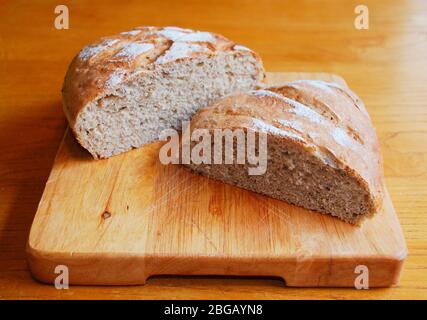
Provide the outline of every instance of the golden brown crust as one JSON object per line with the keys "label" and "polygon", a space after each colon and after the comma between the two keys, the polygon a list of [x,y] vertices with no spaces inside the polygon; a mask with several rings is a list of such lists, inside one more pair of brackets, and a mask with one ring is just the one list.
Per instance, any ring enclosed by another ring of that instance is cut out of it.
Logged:
{"label": "golden brown crust", "polygon": [[191,59],[195,57],[216,55],[221,53],[240,54],[247,54],[248,52],[260,61],[259,55],[245,47],[238,45],[222,36],[211,33],[173,27],[138,27],[133,30],[109,37],[105,37],[83,48],[71,63],[65,77],[62,91],[63,95],[63,106],[71,127],[73,128],[78,115],[85,105],[102,95],[106,95],[118,81],[124,82],[131,73],[140,72],[149,72],[162,64],[175,63],[183,59]]}
{"label": "golden brown crust", "polygon": [[[279,87],[274,87],[226,97],[219,100],[210,107],[201,109],[193,118],[191,123],[192,129],[199,128],[234,128],[241,127],[269,133],[287,140],[291,140],[309,150],[325,161],[329,165],[343,170],[349,175],[353,176],[370,195],[371,209],[364,217],[374,214],[381,207],[383,195],[383,172],[382,161],[377,137],[368,114],[361,100],[350,90],[331,83],[319,81],[295,81]],[[357,216],[353,224],[360,222]]]}

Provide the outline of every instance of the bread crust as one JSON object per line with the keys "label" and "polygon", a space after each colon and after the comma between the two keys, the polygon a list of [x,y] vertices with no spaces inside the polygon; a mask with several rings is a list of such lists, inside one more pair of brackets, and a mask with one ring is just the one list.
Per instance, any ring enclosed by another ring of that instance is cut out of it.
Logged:
{"label": "bread crust", "polygon": [[343,171],[348,175],[354,177],[362,188],[367,191],[370,196],[367,200],[371,205],[369,211],[349,222],[359,224],[363,218],[371,216],[381,208],[383,196],[383,165],[376,133],[369,116],[362,101],[350,89],[342,87],[334,83],[310,80],[301,80],[274,87],[239,94],[226,97],[217,101],[209,107],[200,109],[191,122],[191,131],[198,128],[213,129],[231,129],[242,128],[259,132],[265,132],[270,136],[278,137],[284,141],[292,141],[322,160],[328,165]]}
{"label": "bread crust", "polygon": [[139,27],[113,36],[105,37],[83,48],[74,58],[70,64],[63,83],[62,92],[63,108],[70,125],[78,141],[79,136],[75,129],[76,122],[81,111],[86,105],[102,96],[108,95],[114,88],[115,77],[119,74],[121,82],[125,82],[134,72],[150,72],[166,64],[178,63],[183,60],[199,58],[201,56],[208,57],[220,54],[246,55],[251,54],[256,60],[260,61],[260,68],[259,72],[265,79],[265,73],[259,56],[251,50],[235,43],[220,35],[208,32],[202,32],[174,27]]}

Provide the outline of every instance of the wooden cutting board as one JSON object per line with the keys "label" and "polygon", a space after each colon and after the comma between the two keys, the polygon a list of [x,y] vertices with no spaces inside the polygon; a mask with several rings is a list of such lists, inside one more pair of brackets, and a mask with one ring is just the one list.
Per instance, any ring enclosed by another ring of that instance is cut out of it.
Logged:
{"label": "wooden cutting board", "polygon": [[[27,249],[31,272],[39,280],[52,283],[57,275],[54,270],[57,265],[67,265],[71,284],[100,284],[104,285],[143,284],[150,275],[218,275],[275,276],[283,278],[288,286],[313,286],[353,287],[357,276],[356,267],[362,265],[367,267],[370,287],[390,286],[398,283],[407,250],[399,222],[387,191],[383,208],[373,219],[367,221],[359,228],[329,216],[310,211],[248,191],[193,174],[177,165],[162,165],[158,159],[159,142],[106,160],[95,161],[74,139],[71,132],[67,130],[58,152],[31,229]],[[269,73],[269,83],[274,84],[295,79],[320,79],[345,84],[338,76],[322,73]]]}

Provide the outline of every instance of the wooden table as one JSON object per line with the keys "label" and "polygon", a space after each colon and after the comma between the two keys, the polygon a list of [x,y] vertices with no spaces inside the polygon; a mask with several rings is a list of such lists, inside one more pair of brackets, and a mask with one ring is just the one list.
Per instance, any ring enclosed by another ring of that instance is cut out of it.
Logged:
{"label": "wooden table", "polygon": [[[329,1],[177,1],[103,1],[98,3],[70,1],[0,1],[0,298],[73,299],[79,298],[194,299],[245,299],[362,298],[427,298],[427,23],[427,2],[423,0],[413,1],[363,1],[369,7],[370,19],[369,30],[356,30],[354,25],[356,1],[333,0]],[[43,285],[33,280],[28,272],[25,254],[25,247],[31,223],[51,167],[58,145],[66,127],[66,121],[61,109],[61,84],[68,64],[80,47],[98,37],[127,30],[138,25],[175,25],[218,32],[259,52],[268,71],[288,71],[331,72],[340,74],[365,102],[378,132],[384,157],[386,181],[404,230],[409,250],[400,287],[359,291],[354,289],[308,289],[286,288],[281,281],[276,279],[205,277],[162,277],[150,279],[146,286],[116,287],[72,287],[68,290],[56,290],[53,286]],[[54,26],[54,8],[59,3],[68,5],[70,15],[70,29],[57,31]]]}

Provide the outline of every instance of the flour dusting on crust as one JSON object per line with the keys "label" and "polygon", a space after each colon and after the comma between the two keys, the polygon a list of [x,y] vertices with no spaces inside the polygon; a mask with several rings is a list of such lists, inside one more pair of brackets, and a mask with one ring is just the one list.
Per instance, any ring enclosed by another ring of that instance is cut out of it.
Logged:
{"label": "flour dusting on crust", "polygon": [[267,96],[279,99],[289,105],[293,107],[293,108],[286,110],[290,113],[296,114],[296,115],[304,117],[308,119],[312,122],[319,124],[325,124],[325,121],[321,115],[309,107],[295,100],[291,99],[272,91],[266,90],[260,89],[262,90],[251,91],[250,94],[257,96]]}
{"label": "flour dusting on crust", "polygon": [[96,45],[92,46],[88,46],[82,49],[77,57],[84,61],[89,59],[101,52],[106,50],[108,48],[119,42],[119,40],[117,39],[108,39]]}
{"label": "flour dusting on crust", "polygon": [[233,49],[239,51],[252,51],[252,50],[242,45],[237,45],[239,44],[235,45],[234,45]]}
{"label": "flour dusting on crust", "polygon": [[355,142],[355,140],[350,137],[346,131],[341,128],[337,127],[331,131],[331,134],[335,141],[339,144],[343,146],[348,147],[353,149],[356,147]]}
{"label": "flour dusting on crust", "polygon": [[216,39],[211,33],[207,32],[194,32],[185,35],[180,38],[177,39],[177,41],[184,42],[206,42],[215,43],[216,41]]}
{"label": "flour dusting on crust", "polygon": [[154,49],[154,45],[151,43],[146,43],[130,42],[132,43],[128,43],[114,56],[122,58],[125,60],[132,60],[136,58],[136,57],[140,55],[148,52]]}
{"label": "flour dusting on crust", "polygon": [[167,27],[162,30],[158,31],[157,33],[173,41],[177,41],[180,38],[190,33],[192,33],[192,30],[187,29],[183,29],[175,27]]}
{"label": "flour dusting on crust", "polygon": [[278,135],[295,139],[305,142],[305,139],[298,134],[296,133],[285,130],[283,130],[265,122],[259,119],[253,118],[252,121],[253,125],[259,130],[264,132]]}
{"label": "flour dusting on crust", "polygon": [[207,48],[203,46],[196,44],[189,43],[183,42],[175,42],[171,47],[171,48],[167,50],[165,54],[157,59],[156,64],[163,64],[169,62],[174,61],[178,59],[187,57],[191,55],[192,53],[203,52],[209,52],[211,51]]}
{"label": "flour dusting on crust", "polygon": [[303,132],[305,131],[304,127],[302,123],[296,120],[291,120],[281,119],[276,120],[282,125],[293,129],[297,131]]}
{"label": "flour dusting on crust", "polygon": [[[345,147],[356,149],[359,145],[358,140],[353,139],[345,129],[333,126],[326,118],[312,108],[293,99],[287,98],[286,96],[267,90],[262,89],[249,92],[252,95],[260,97],[264,97],[266,96],[276,98],[281,100],[292,107],[283,111],[292,114],[298,117],[302,117],[313,123],[324,127],[326,132],[330,135],[335,142]],[[295,120],[277,119],[277,122],[294,130],[304,132],[303,127],[299,122]],[[314,85],[323,87],[327,85],[321,81],[308,81],[310,84],[317,83]],[[317,138],[315,131],[314,132],[307,133],[310,138]],[[298,83],[303,83],[303,81],[295,81]],[[291,84],[291,86],[295,85],[295,82]],[[331,91],[331,88],[327,89]]]}

